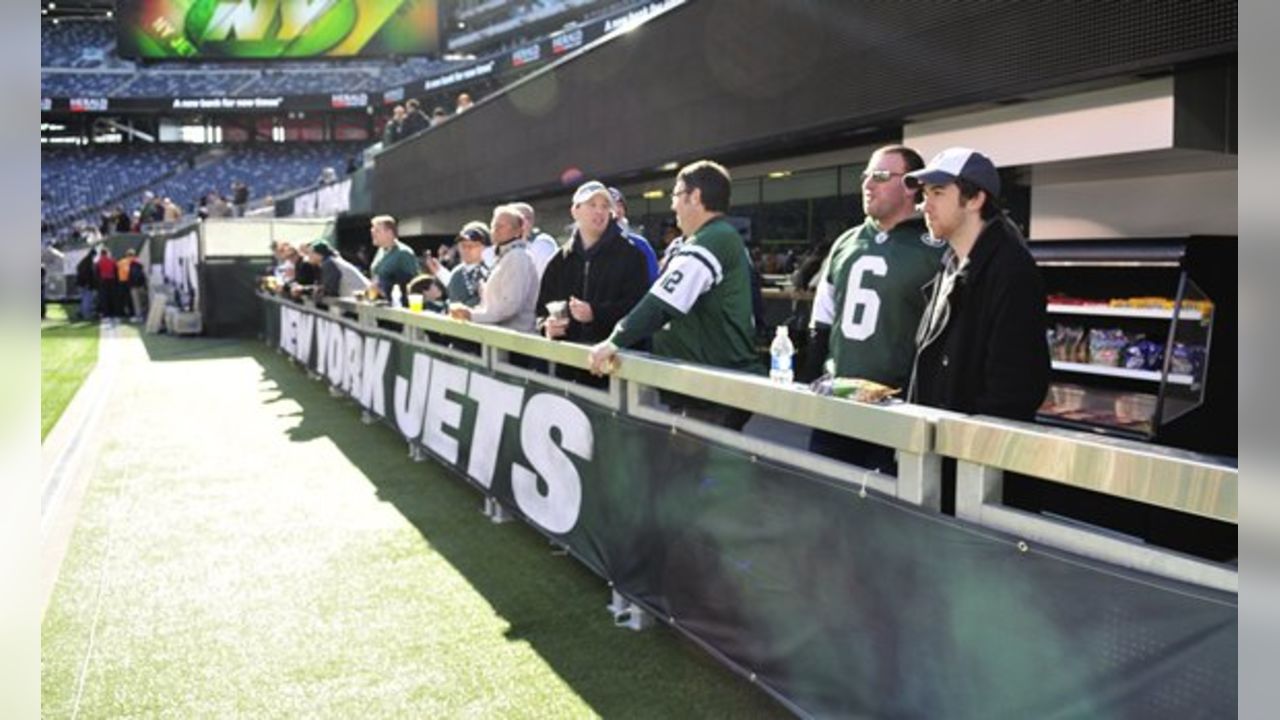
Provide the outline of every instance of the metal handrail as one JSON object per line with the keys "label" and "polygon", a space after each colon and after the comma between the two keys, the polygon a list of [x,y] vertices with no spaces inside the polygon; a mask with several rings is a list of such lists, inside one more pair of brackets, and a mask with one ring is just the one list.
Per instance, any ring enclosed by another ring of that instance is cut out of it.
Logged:
{"label": "metal handrail", "polygon": [[1238,469],[1225,465],[1208,456],[1126,440],[1113,439],[1065,429],[1049,428],[985,417],[955,417],[938,419],[933,450],[941,455],[990,468],[1033,476],[1065,485],[1238,525]]}
{"label": "metal handrail", "polygon": [[[941,455],[996,471],[1011,471],[1142,503],[1238,525],[1238,470],[1207,456],[1136,442],[979,416],[967,416],[915,405],[874,406],[816,395],[800,389],[776,385],[762,377],[658,358],[647,354],[621,350],[614,376],[624,381],[690,395],[802,425],[862,439],[912,453]],[[460,321],[435,313],[420,313],[345,299],[326,301],[375,325],[379,321],[440,334],[583,369],[588,367],[586,347],[501,328]]]}
{"label": "metal handrail", "polygon": [[[644,353],[621,350],[613,373],[617,378],[653,388],[675,392],[769,416],[784,421],[846,435],[913,453],[927,453],[932,444],[931,423],[938,411],[906,404],[879,406],[822,396],[794,387],[780,386],[761,376],[666,359]],[[499,349],[582,369],[590,368],[585,345],[547,340],[541,336],[457,320],[435,313],[416,313],[406,310],[343,299],[331,301],[351,312],[364,313],[376,319],[476,342]]]}

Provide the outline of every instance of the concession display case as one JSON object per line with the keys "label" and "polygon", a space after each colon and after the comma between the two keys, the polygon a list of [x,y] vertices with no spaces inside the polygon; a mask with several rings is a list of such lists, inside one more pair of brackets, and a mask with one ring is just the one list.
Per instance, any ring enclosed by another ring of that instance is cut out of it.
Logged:
{"label": "concession display case", "polygon": [[[1146,441],[1162,441],[1168,428],[1196,414],[1209,396],[1215,378],[1210,369],[1218,362],[1219,318],[1224,308],[1230,312],[1230,375],[1234,378],[1234,293],[1226,309],[1197,279],[1198,257],[1208,257],[1207,266],[1222,265],[1228,254],[1234,267],[1235,242],[1234,238],[1185,238],[1149,240],[1032,241],[1029,245],[1044,278],[1048,294],[1046,339],[1049,344],[1053,371],[1050,389],[1038,413],[1039,422]],[[1209,266],[1203,273],[1211,278],[1219,275]]]}

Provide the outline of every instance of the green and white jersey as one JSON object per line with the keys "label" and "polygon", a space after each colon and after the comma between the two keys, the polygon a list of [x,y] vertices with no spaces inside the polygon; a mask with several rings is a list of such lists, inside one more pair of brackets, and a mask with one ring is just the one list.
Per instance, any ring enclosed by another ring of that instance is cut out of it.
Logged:
{"label": "green and white jersey", "polygon": [[811,325],[825,325],[831,328],[826,369],[840,377],[857,377],[896,387],[905,387],[909,381],[915,349],[915,334],[927,301],[923,289],[937,273],[946,244],[931,237],[920,218],[912,218],[899,224],[887,232],[881,231],[872,219],[845,232],[834,243],[822,270],[811,317]]}
{"label": "green and white jersey", "polygon": [[618,324],[611,340],[622,348],[631,345],[652,333],[655,354],[713,366],[761,373],[763,367],[755,351],[749,261],[745,246],[737,231],[722,217],[707,223],[683,242],[670,258],[664,270],[634,310]]}
{"label": "green and white jersey", "polygon": [[410,247],[397,239],[394,244],[388,248],[379,248],[371,264],[371,271],[374,281],[378,284],[380,291],[389,296],[393,285],[404,285],[419,273],[420,269],[416,255]]}

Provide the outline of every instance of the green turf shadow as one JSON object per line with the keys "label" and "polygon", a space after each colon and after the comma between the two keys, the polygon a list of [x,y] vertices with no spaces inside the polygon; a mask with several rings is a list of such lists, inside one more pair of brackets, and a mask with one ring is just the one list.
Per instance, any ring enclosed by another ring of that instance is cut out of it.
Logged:
{"label": "green turf shadow", "polygon": [[138,333],[150,360],[154,362],[166,362],[223,359],[249,356],[253,352],[251,347],[254,343],[241,340],[200,336],[177,336],[166,334],[151,334],[140,329]]}
{"label": "green turf shadow", "polygon": [[[769,696],[717,663],[702,650],[662,625],[642,634],[615,628],[605,608],[609,593],[604,581],[575,559],[554,553],[547,539],[522,522],[494,526],[480,512],[482,496],[465,478],[433,462],[415,463],[408,458],[405,440],[388,425],[365,426],[360,420],[360,408],[350,400],[330,396],[325,382],[309,379],[302,368],[264,344],[242,344],[262,367],[263,381],[279,394],[268,402],[291,402],[302,407],[298,424],[288,434],[296,443],[326,437],[374,484],[378,498],[391,504],[509,625],[506,638],[527,643],[596,714],[605,717],[785,717],[789,714]],[[210,345],[210,352],[226,351]]]}

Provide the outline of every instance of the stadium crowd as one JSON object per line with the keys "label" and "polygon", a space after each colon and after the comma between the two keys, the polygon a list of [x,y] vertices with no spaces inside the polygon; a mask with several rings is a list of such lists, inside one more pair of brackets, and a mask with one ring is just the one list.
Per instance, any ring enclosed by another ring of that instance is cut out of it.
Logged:
{"label": "stadium crowd", "polygon": [[[536,227],[533,208],[525,203],[497,205],[489,222],[466,222],[452,244],[420,258],[398,237],[396,219],[383,214],[372,219],[370,233],[375,254],[367,264],[343,258],[327,241],[273,247],[277,263],[263,285],[288,297],[351,297],[407,304],[412,311],[435,310],[460,321],[488,324],[584,346],[591,372],[557,367],[559,377],[599,387],[606,382],[620,348],[640,348],[662,357],[755,375],[764,370],[757,348],[751,258],[739,233],[727,220],[732,180],[726,168],[705,159],[679,169],[671,195],[678,235],[662,248],[661,260],[644,237],[628,230],[623,193],[594,180],[581,184],[572,197],[570,238],[558,245]],[[1030,421],[1047,391],[1050,365],[1045,338],[1045,288],[1020,232],[999,206],[1000,178],[992,162],[979,151],[951,147],[926,164],[912,148],[890,144],[875,151],[862,174],[863,221],[833,241],[816,276],[817,292],[810,327],[815,388],[851,380],[928,406]],[[892,450],[816,430],[809,441],[813,451],[892,474],[897,472]],[[671,409],[704,421],[741,430],[751,414],[694,397],[662,393]]]}

